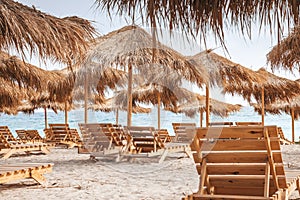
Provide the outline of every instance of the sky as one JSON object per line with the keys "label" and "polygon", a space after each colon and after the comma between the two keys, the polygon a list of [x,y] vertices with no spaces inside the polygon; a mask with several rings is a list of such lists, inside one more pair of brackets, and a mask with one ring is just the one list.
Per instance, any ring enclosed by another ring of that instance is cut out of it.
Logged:
{"label": "sky", "polygon": [[[277,42],[277,39],[271,37],[268,30],[263,30],[260,35],[258,29],[254,28],[251,40],[244,37],[236,31],[232,30],[227,30],[225,33],[225,41],[228,53],[218,44],[214,40],[212,36],[208,36],[207,48],[215,49],[215,53],[216,53],[244,66],[256,70],[262,67],[267,68],[270,72],[270,67],[267,66],[266,55]],[[30,6],[34,5],[38,10],[59,17],[71,16],[75,15],[92,21],[97,30],[101,34],[105,34],[109,32],[120,28],[131,23],[129,18],[114,16],[111,19],[106,12],[103,12],[94,5],[95,0],[19,0],[17,1],[21,3]],[[204,49],[203,43],[199,46],[198,44],[193,45],[185,40],[182,33],[178,31],[174,35],[172,39],[165,35],[161,40],[161,42],[175,49],[184,55],[192,55],[198,53]],[[64,67],[55,63],[50,63],[44,64],[39,62],[35,57],[28,61],[44,69],[58,69]],[[299,78],[299,74],[291,75],[293,74],[283,71],[276,70],[275,74],[295,80],[295,79]],[[243,100],[240,98],[235,98],[235,103],[239,103]],[[226,97],[225,101],[229,101],[232,102],[232,97]],[[148,28],[140,24],[136,24],[146,28]],[[167,32],[170,30],[163,30],[163,32]]]}

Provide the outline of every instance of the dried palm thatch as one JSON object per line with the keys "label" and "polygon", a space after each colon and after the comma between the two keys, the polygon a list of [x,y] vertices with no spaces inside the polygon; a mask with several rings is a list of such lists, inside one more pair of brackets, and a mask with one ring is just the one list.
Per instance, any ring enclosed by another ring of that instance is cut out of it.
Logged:
{"label": "dried palm thatch", "polygon": [[300,70],[300,50],[299,52],[300,44],[300,26],[296,26],[290,34],[278,44],[272,48],[272,49],[267,55],[267,61],[270,63],[272,70],[276,69],[281,69],[279,68],[286,69],[292,71],[296,68],[299,72]]}
{"label": "dried palm thatch", "polygon": [[262,78],[252,70],[241,65],[233,62],[228,59],[221,56],[215,53],[211,50],[207,50],[199,53],[193,56],[188,56],[187,59],[191,62],[198,65],[202,65],[206,67],[208,71],[210,79],[210,84],[215,85],[215,84],[221,87],[228,89],[226,92],[232,92],[228,86],[233,85],[235,89],[239,90],[243,90],[247,88],[252,88],[256,85],[260,84]]}
{"label": "dried palm thatch", "polygon": [[[134,88],[132,94],[132,102],[135,103],[143,103],[147,104],[158,105],[159,102],[158,97],[160,97],[160,101],[164,107],[177,107],[177,104],[180,103],[191,100],[194,96],[191,96],[191,92],[183,88],[178,87],[174,88],[170,88],[152,83],[148,84],[147,84],[139,86]],[[121,90],[116,93],[114,102],[118,105],[126,105],[127,103],[127,91],[125,90]]]}
{"label": "dried palm thatch", "polygon": [[[206,111],[206,107],[205,102],[206,97],[202,95],[194,94],[197,98],[197,100],[189,102],[179,105],[177,109],[167,108],[167,110],[177,113],[183,113],[187,116],[191,118],[195,117],[197,113],[202,112],[202,113]],[[237,112],[241,109],[242,105],[236,104],[235,105],[223,102],[211,98],[209,99],[210,103],[210,112],[214,114],[215,115],[222,117],[228,117],[229,114],[233,112]]]}
{"label": "dried palm thatch", "polygon": [[58,18],[29,7],[17,2],[10,0],[1,0],[0,9],[0,15],[1,23],[0,27],[1,31],[0,44],[0,49],[6,49],[13,47],[25,56],[25,51],[29,50],[31,54],[38,53],[41,59],[49,58],[57,60],[65,63],[72,64],[73,61],[84,56],[88,45],[87,41],[93,38],[93,34],[96,34],[94,27],[92,27],[89,21],[76,17],[72,17]]}
{"label": "dried palm thatch", "polygon": [[[107,112],[117,111],[120,110],[127,111],[127,104],[118,104],[114,101],[116,100],[113,96],[112,98],[106,99],[104,103],[97,103],[90,106],[89,108],[96,111]],[[139,105],[135,103],[134,103],[132,112],[135,113],[150,113],[151,111],[151,109],[150,108],[146,108]]]}
{"label": "dried palm thatch", "polygon": [[251,92],[258,103],[262,103],[262,99],[261,90],[264,89],[264,101],[266,105],[271,103],[277,100],[287,101],[291,98],[298,94],[299,94],[300,86],[298,82],[274,75],[274,74],[269,72],[263,68],[262,68],[257,71],[258,74],[262,76],[262,80],[263,80],[261,84],[256,86],[256,88],[252,91]]}
{"label": "dried palm thatch", "polygon": [[[78,76],[85,76],[85,72],[90,71],[96,74],[96,76],[89,76],[90,79],[96,78],[97,82],[99,79],[97,73],[98,71],[102,71],[108,67],[117,67],[122,66],[124,67],[131,66],[142,73],[149,73],[150,69],[156,65],[168,67],[169,71],[173,70],[179,73],[184,78],[192,82],[196,83],[200,86],[207,81],[207,74],[205,68],[202,66],[196,66],[187,61],[181,54],[170,48],[158,42],[153,46],[152,36],[142,29],[136,26],[127,26],[98,38],[91,44],[91,48],[87,54],[87,58],[84,63]],[[155,50],[155,57],[153,55]]]}
{"label": "dried palm thatch", "polygon": [[68,99],[71,94],[72,90],[74,86],[74,77],[67,74],[67,70],[58,70],[50,71],[44,70],[35,66],[24,62],[15,56],[12,56],[2,51],[0,53],[0,77],[7,81],[14,83],[12,84],[17,83],[19,87],[24,88],[28,91],[33,90],[38,93],[48,92],[48,98],[53,101],[63,102]]}
{"label": "dried palm thatch", "polygon": [[[100,9],[108,11],[109,14],[116,13],[122,15],[127,15],[131,17],[134,22],[136,18],[141,16],[143,22],[149,22],[150,27],[158,27],[172,29],[180,29],[186,32],[199,33],[205,38],[211,30],[223,43],[224,35],[224,29],[226,26],[235,27],[245,34],[251,35],[251,22],[259,22],[260,25],[270,26],[270,34],[275,33],[279,36],[281,36],[283,24],[287,22],[288,25],[293,22],[298,23],[299,19],[299,1],[287,0],[255,1],[242,0],[236,1],[227,0],[213,1],[185,0],[178,1],[170,0],[160,1],[162,0],[143,1],[129,0],[96,0],[95,3]],[[274,27],[278,27],[278,32],[274,31]]]}
{"label": "dried palm thatch", "polygon": [[26,93],[19,87],[17,85],[10,82],[0,77],[0,86],[1,84],[0,91],[0,111],[3,112],[8,113],[13,111],[14,114],[16,110],[16,108],[17,106],[21,104],[21,100],[24,98],[26,98]]}

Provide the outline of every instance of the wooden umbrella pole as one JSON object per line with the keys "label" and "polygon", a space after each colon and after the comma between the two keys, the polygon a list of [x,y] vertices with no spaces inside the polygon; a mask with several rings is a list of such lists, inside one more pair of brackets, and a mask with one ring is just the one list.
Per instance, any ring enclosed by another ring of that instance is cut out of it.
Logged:
{"label": "wooden umbrella pole", "polygon": [[116,124],[120,124],[118,123],[119,117],[119,109],[116,109]]}
{"label": "wooden umbrella pole", "polygon": [[84,122],[87,123],[88,121],[88,112],[87,114],[88,110],[88,102],[87,104],[88,100],[88,84],[87,75],[87,71],[85,75],[84,88]]}
{"label": "wooden umbrella pole", "polygon": [[261,93],[262,97],[261,95],[261,112],[262,122],[262,126],[264,126],[264,116],[265,118],[264,113],[265,113],[264,106],[264,88],[263,86]]}
{"label": "wooden umbrella pole", "polygon": [[133,77],[132,66],[130,63],[128,66],[128,84],[127,101],[127,126],[131,126],[132,122],[131,120],[132,116],[132,85]]}
{"label": "wooden umbrella pole", "polygon": [[45,124],[45,129],[49,128],[48,127],[48,123],[47,110],[46,106],[44,106],[44,110]]}
{"label": "wooden umbrella pole", "polygon": [[202,129],[203,125],[203,121],[202,123],[203,119],[203,112],[200,108],[200,126]]}
{"label": "wooden umbrella pole", "polygon": [[294,119],[294,110],[295,109],[291,108],[291,112],[292,122],[292,141],[294,144],[295,140],[295,134]]}
{"label": "wooden umbrella pole", "polygon": [[210,126],[209,125],[209,121],[210,111],[209,106],[210,108],[209,101],[209,87],[210,86],[206,85],[206,127]]}
{"label": "wooden umbrella pole", "polygon": [[68,124],[68,114],[67,101],[65,101],[65,124]]}
{"label": "wooden umbrella pole", "polygon": [[158,93],[157,101],[158,101],[157,105],[158,119],[158,127],[157,127],[160,131],[160,119],[161,115],[160,117],[161,114],[160,113],[161,99],[160,93]]}

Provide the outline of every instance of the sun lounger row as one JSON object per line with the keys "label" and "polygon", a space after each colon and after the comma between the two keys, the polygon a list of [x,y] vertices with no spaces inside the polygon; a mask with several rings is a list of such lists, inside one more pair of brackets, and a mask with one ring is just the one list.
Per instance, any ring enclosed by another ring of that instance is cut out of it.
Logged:
{"label": "sun lounger row", "polygon": [[156,156],[160,157],[159,163],[163,161],[169,152],[184,152],[188,154],[189,148],[189,143],[179,144],[174,144],[170,145],[171,139],[166,129],[157,130],[153,127],[139,127],[135,126],[127,127],[123,127],[119,125],[107,124],[101,124],[98,123],[94,124],[79,124],[80,129],[83,137],[83,146],[92,157],[109,156],[115,156],[117,160],[127,157],[127,158],[140,157],[152,157]]}
{"label": "sun lounger row", "polygon": [[191,149],[195,152],[193,156],[199,176],[199,190],[196,192],[183,198],[184,200],[205,199],[288,199],[292,192],[300,189],[299,174],[294,172],[290,173],[284,169],[280,147],[280,139],[278,136],[278,128],[275,126],[245,126],[241,127],[238,126],[234,127],[220,127],[198,128],[194,139],[191,145]]}

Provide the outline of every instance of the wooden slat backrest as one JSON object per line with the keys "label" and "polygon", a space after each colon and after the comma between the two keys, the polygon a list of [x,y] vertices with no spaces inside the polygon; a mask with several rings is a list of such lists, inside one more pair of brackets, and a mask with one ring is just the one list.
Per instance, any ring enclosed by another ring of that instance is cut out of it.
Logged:
{"label": "wooden slat backrest", "polygon": [[[239,126],[235,127],[220,127],[198,128],[197,133],[191,145],[192,150],[195,151],[194,155],[194,159],[198,173],[205,178],[200,178],[199,189],[199,193],[211,193],[213,189],[213,194],[228,195],[247,195],[258,196],[271,195],[280,188],[287,188],[287,184],[285,176],[280,148],[280,143],[276,126]],[[270,189],[265,188],[266,179]],[[270,174],[270,178],[266,178],[266,174]]]}
{"label": "wooden slat backrest", "polygon": [[81,131],[84,145],[87,148],[91,151],[95,150],[100,151],[104,149],[110,149],[112,146],[112,138],[110,129],[112,126],[112,124],[107,124],[91,123],[83,124],[79,123],[80,131]]}
{"label": "wooden slat backrest", "polygon": [[12,142],[12,141],[16,141],[16,140],[8,127],[9,126],[0,126],[0,131],[1,131],[3,136],[5,137],[7,141]]}
{"label": "wooden slat backrest", "polygon": [[9,143],[4,135],[3,136],[1,130],[0,132],[0,151],[2,149],[6,149],[11,147],[11,144]]}
{"label": "wooden slat backrest", "polygon": [[30,139],[27,135],[26,130],[15,130],[17,134],[17,138],[21,140],[22,141],[30,140]]}
{"label": "wooden slat backrest", "polygon": [[164,143],[167,142],[171,142],[171,138],[167,129],[159,129],[158,131],[157,129],[158,138],[159,136],[160,140],[164,142]]}
{"label": "wooden slat backrest", "polygon": [[40,135],[38,131],[39,130],[26,130],[26,132],[29,138],[33,140],[43,140],[43,139]]}
{"label": "wooden slat backrest", "polygon": [[132,142],[132,143],[136,148],[138,151],[140,148],[141,152],[156,152],[158,148],[162,148],[158,145],[162,144],[158,142],[158,140],[155,128],[154,127],[138,126],[128,126],[130,127],[126,127],[126,129],[127,133],[131,136]]}
{"label": "wooden slat backrest", "polygon": [[57,142],[64,141],[69,141],[71,140],[71,136],[69,130],[70,129],[68,124],[49,124],[50,128],[51,131],[53,135],[52,134],[52,139]]}
{"label": "wooden slat backrest", "polygon": [[191,142],[193,139],[196,132],[196,124],[194,123],[172,123],[173,128],[175,135],[175,139],[174,137],[175,142],[191,143]]}

